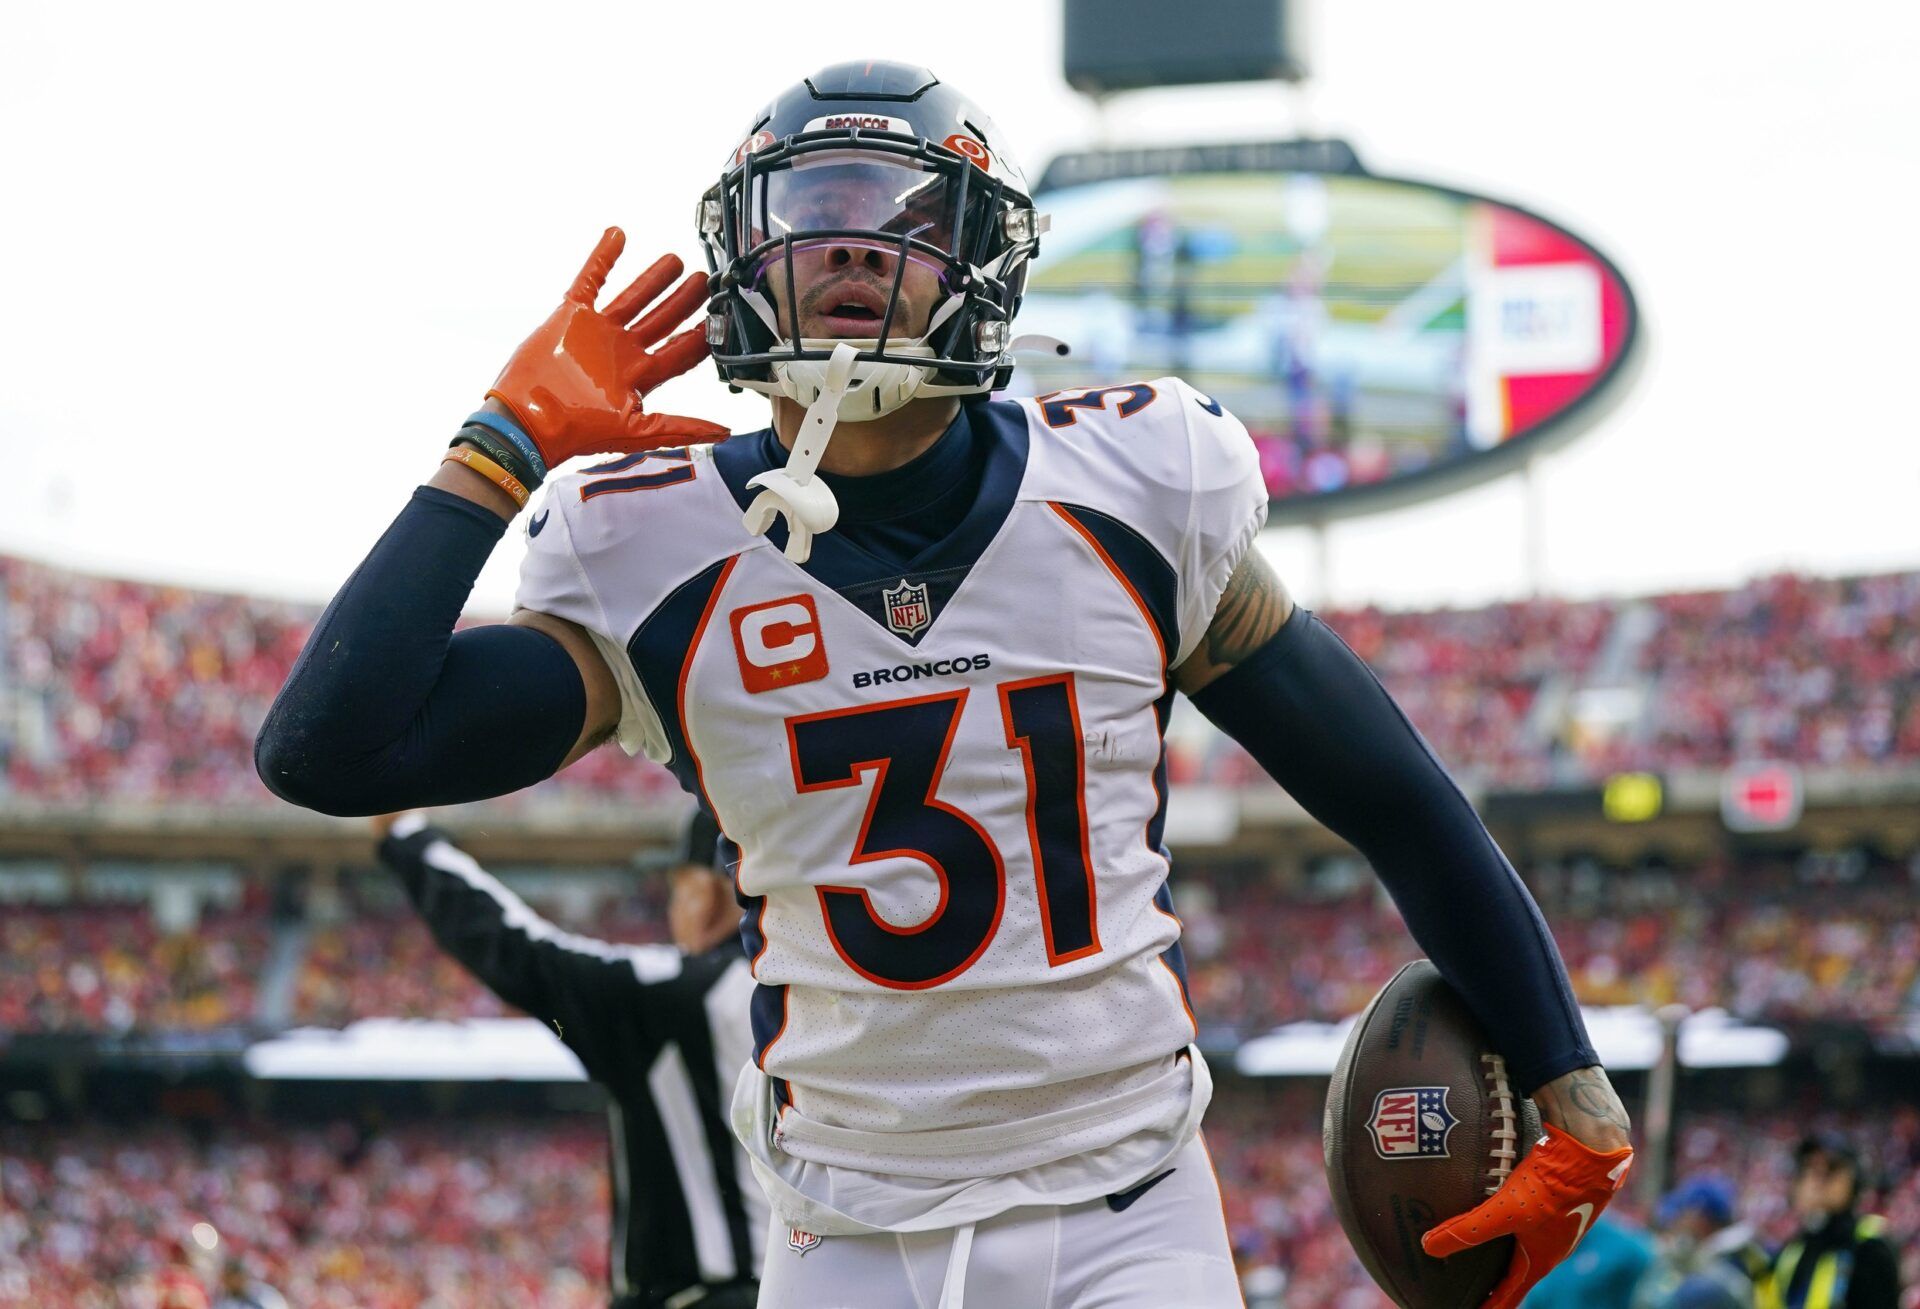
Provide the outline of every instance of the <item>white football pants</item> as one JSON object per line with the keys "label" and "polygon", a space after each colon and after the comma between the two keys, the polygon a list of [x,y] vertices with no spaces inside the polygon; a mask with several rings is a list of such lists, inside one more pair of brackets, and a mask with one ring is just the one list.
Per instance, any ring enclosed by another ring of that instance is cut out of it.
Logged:
{"label": "white football pants", "polygon": [[1161,1179],[1119,1196],[1068,1206],[1019,1207],[964,1228],[929,1232],[820,1237],[788,1228],[774,1219],[761,1284],[759,1309],[1107,1309],[1239,1309],[1243,1304],[1231,1255],[1216,1176],[1202,1140],[1198,1136],[1177,1153]]}

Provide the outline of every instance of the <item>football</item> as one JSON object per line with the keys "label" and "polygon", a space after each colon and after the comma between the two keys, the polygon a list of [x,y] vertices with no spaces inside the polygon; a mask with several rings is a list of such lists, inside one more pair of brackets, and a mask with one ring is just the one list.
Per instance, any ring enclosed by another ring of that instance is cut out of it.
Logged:
{"label": "football", "polygon": [[1422,959],[1403,966],[1356,1020],[1331,1079],[1323,1126],[1326,1174],[1338,1218],[1363,1266],[1401,1309],[1475,1309],[1499,1281],[1512,1255],[1512,1238],[1503,1238],[1442,1261],[1426,1256],[1419,1244],[1426,1230],[1478,1204],[1494,1191],[1542,1132],[1536,1107],[1510,1087],[1504,1060],[1492,1050],[1482,1029],[1430,961]]}

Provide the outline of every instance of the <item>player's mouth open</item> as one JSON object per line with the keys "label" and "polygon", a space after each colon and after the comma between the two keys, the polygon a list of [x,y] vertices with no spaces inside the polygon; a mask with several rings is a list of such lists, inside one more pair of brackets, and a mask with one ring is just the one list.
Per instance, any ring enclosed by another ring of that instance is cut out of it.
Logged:
{"label": "player's mouth open", "polygon": [[829,336],[870,337],[876,334],[885,313],[886,300],[878,291],[863,287],[848,287],[833,291],[821,299],[820,319]]}

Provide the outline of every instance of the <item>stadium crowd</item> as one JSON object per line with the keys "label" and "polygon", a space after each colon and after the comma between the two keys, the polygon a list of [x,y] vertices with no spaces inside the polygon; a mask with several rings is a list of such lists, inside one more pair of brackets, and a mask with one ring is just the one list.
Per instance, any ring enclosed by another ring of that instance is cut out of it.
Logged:
{"label": "stadium crowd", "polygon": [[[1577,739],[1558,695],[1538,714],[1544,688],[1577,689],[1631,602],[1534,601],[1430,613],[1329,612],[1329,621],[1369,661],[1451,766],[1494,785],[1534,788],[1566,775],[1594,777],[1622,768],[1713,767],[1757,757],[1856,767],[1920,759],[1920,572],[1854,579],[1767,578],[1733,591],[1656,597],[1635,672],[1646,692],[1637,724],[1595,740]],[[317,616],[312,607],[82,575],[0,556],[0,792],[42,802],[273,803],[252,770],[252,736]],[[610,746],[509,802],[533,804],[659,795],[674,786],[665,770],[631,762]],[[1170,764],[1175,781],[1237,785],[1259,776],[1243,752],[1217,733],[1198,732],[1176,739]]]}
{"label": "stadium crowd", "polygon": [[[310,606],[145,583],[96,578],[0,555],[0,794],[43,803],[191,804],[216,806],[277,804],[254,773],[252,739],[320,613]],[[612,749],[595,752],[559,778],[507,802],[537,804],[575,794],[645,797],[673,789],[672,777],[660,768],[637,766]]]}
{"label": "stadium crowd", "polygon": [[[1836,1021],[1876,1028],[1920,1013],[1920,921],[1912,911],[1920,861],[1903,864],[1850,852],[1771,862],[1712,863],[1679,871],[1661,864],[1610,870],[1588,862],[1534,866],[1526,874],[1560,945],[1579,999],[1593,1005],[1682,1003],[1693,1009],[1720,1007],[1743,1019],[1783,1024]],[[1269,884],[1257,875],[1210,875],[1199,864],[1175,871],[1195,1008],[1208,1021],[1247,1036],[1299,1019],[1332,1023],[1359,1011],[1401,964],[1419,953],[1395,910],[1359,865],[1341,869],[1340,894],[1313,896]]]}
{"label": "stadium crowd", "polygon": [[[1903,864],[1853,849],[1769,860],[1607,868],[1588,861],[1535,865],[1525,872],[1558,937],[1579,997],[1586,1003],[1721,1007],[1743,1019],[1783,1024],[1838,1022],[1874,1027],[1920,1016],[1920,921],[1912,911],[1920,857]],[[1297,885],[1280,884],[1255,867],[1179,861],[1173,878],[1195,1003],[1213,1037],[1240,1039],[1291,1021],[1337,1021],[1357,1011],[1417,948],[1362,864],[1335,858]],[[206,915],[191,932],[161,933],[140,909],[86,906],[10,908],[0,922],[0,1031],[110,1034],[257,1025],[254,1007],[275,926],[263,913]],[[329,912],[281,922],[278,930],[305,930],[300,950],[291,952],[291,1022],[335,1027],[368,1017],[459,1018],[501,1016],[505,1008],[445,955],[383,880],[328,898]],[[533,897],[535,905],[569,929],[636,944],[666,939],[659,886],[637,875],[635,888],[618,896]]]}
{"label": "stadium crowd", "polygon": [[12,791],[39,801],[81,802],[120,800],[220,803],[256,801],[265,794],[250,766],[252,738],[318,614],[309,607],[175,587],[96,578],[0,556],[0,762]]}
{"label": "stadium crowd", "polygon": [[249,1026],[253,1021],[257,989],[272,932],[264,915],[248,913],[204,915],[191,931],[161,932],[146,909],[123,905],[39,906],[7,905],[0,909],[0,1037],[8,1033],[82,1033],[108,1036]]}
{"label": "stadium crowd", "polygon": [[1665,764],[1713,764],[1735,758],[1782,759],[1813,765],[1863,766],[1920,755],[1920,573],[1843,580],[1786,576],[1764,579],[1733,593],[1659,596],[1660,628],[1642,652],[1641,665],[1656,687],[1652,757]]}
{"label": "stadium crowd", "polygon": [[[0,1128],[0,1305],[12,1309],[153,1309],[169,1280],[191,1276],[211,1291],[230,1262],[302,1309],[413,1309],[431,1306],[580,1309],[604,1304],[608,1261],[604,1127],[589,1118],[560,1124],[507,1121],[408,1124],[370,1135],[343,1123],[322,1127],[98,1124],[76,1129]],[[202,1222],[218,1237],[210,1249],[192,1236]]]}
{"label": "stadium crowd", "polygon": [[[298,1306],[384,1309],[541,1304],[565,1309],[604,1302],[608,1208],[603,1128],[593,1119],[485,1119],[451,1124],[404,1123],[373,1133],[348,1126],[92,1126],[58,1132],[0,1129],[0,1306],[144,1306],[167,1271],[193,1267],[203,1279],[233,1260]],[[1269,1084],[1226,1082],[1218,1089],[1206,1132],[1224,1190],[1229,1228],[1243,1272],[1270,1281],[1285,1269],[1285,1305],[1385,1309],[1342,1235],[1323,1179],[1318,1122],[1324,1082],[1291,1080]],[[1775,1246],[1794,1230],[1786,1201],[1793,1145],[1811,1121],[1842,1129],[1867,1148],[1868,1170],[1878,1188],[1871,1207],[1889,1220],[1909,1286],[1920,1286],[1920,1111],[1910,1106],[1842,1117],[1824,1111],[1737,1118],[1718,1110],[1682,1115],[1674,1176],[1717,1171],[1734,1179],[1744,1215]],[[1644,1197],[1630,1191],[1613,1212],[1628,1224],[1646,1222]],[[203,1221],[220,1235],[214,1250],[195,1249],[187,1235]]]}
{"label": "stadium crowd", "polygon": [[[314,930],[294,983],[293,1019],[298,1023],[338,1027],[366,1017],[439,1018],[494,1018],[512,1012],[437,946],[424,925],[389,893],[348,899],[349,916]],[[585,912],[567,913],[567,905],[534,895],[540,910],[568,929],[632,945],[667,941],[665,909],[657,878],[620,897],[601,897],[585,902]]]}

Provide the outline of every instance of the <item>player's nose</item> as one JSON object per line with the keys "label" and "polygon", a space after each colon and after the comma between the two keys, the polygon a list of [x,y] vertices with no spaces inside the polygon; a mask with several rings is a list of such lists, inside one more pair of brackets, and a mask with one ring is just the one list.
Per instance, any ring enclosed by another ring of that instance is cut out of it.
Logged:
{"label": "player's nose", "polygon": [[850,242],[843,243],[837,242],[830,245],[825,252],[826,267],[832,271],[842,271],[854,267],[863,267],[885,275],[891,275],[898,257],[897,253],[869,244]]}

